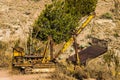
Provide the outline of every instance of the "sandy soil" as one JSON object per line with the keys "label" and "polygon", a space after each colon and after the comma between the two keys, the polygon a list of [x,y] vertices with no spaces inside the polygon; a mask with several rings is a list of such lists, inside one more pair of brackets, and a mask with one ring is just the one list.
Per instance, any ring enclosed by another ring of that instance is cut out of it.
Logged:
{"label": "sandy soil", "polygon": [[14,75],[16,74],[12,74],[11,75],[10,70],[2,69],[0,71],[0,80],[51,80],[49,77],[52,75],[50,73],[46,73],[32,74],[26,74],[28,75],[22,74],[18,74]]}
{"label": "sandy soil", "polygon": [[114,0],[98,0],[97,6],[95,12],[96,12],[96,16],[100,16],[108,12],[110,12],[110,9],[111,11],[114,7]]}

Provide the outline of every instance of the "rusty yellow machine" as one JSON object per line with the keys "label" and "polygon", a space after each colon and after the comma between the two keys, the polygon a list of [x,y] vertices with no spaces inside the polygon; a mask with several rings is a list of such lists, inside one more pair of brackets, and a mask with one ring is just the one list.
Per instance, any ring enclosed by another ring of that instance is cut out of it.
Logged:
{"label": "rusty yellow machine", "polygon": [[[20,70],[21,72],[26,73],[31,73],[46,72],[51,72],[55,71],[56,67],[54,63],[54,61],[60,54],[65,52],[70,45],[74,42],[74,38],[70,38],[64,45],[62,49],[60,50],[58,54],[53,56],[53,49],[51,41],[48,41],[47,45],[46,43],[46,48],[44,49],[44,53],[42,55],[38,54],[33,54],[35,53],[29,54],[25,54],[24,49],[20,47],[14,47],[13,50],[12,66],[14,68],[16,68]],[[92,19],[94,16],[95,15],[91,15],[89,16],[88,16],[86,20],[84,22],[77,30],[75,33],[78,35],[86,26]],[[50,42],[50,55],[49,57],[45,57],[47,56],[47,52],[46,51],[49,44]]]}
{"label": "rusty yellow machine", "polygon": [[25,54],[23,48],[19,47],[15,47],[14,49],[13,47],[13,57],[12,64],[13,68],[16,68],[20,70],[20,72],[27,73],[25,74],[30,73],[46,72],[51,72],[55,70],[55,64],[51,62],[44,62],[43,64],[43,57],[41,55]]}

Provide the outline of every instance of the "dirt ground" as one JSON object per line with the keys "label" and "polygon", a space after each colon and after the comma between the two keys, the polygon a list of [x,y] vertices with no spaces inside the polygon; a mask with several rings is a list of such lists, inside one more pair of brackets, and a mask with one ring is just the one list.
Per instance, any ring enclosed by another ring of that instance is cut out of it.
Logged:
{"label": "dirt ground", "polygon": [[52,75],[50,73],[46,73],[34,74],[26,74],[28,75],[22,74],[15,74],[9,73],[12,71],[4,69],[0,69],[0,80],[51,80],[49,77]]}

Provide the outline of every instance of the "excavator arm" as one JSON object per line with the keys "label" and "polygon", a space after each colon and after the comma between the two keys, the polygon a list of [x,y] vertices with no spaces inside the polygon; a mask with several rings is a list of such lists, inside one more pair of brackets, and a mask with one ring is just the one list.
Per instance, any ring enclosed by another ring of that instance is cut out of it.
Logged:
{"label": "excavator arm", "polygon": [[[88,23],[89,25],[89,22],[93,19],[95,15],[94,14],[90,14],[92,15],[89,15],[82,25],[81,25],[75,33],[76,35],[80,34],[87,25]],[[65,52],[67,49],[74,41],[73,37],[71,37],[64,45],[63,47],[54,58],[54,60],[61,54]]]}

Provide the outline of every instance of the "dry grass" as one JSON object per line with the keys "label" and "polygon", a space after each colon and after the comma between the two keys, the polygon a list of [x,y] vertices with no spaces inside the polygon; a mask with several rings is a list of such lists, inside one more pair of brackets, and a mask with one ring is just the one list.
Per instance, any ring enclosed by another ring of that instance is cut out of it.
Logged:
{"label": "dry grass", "polygon": [[[106,80],[119,80],[120,76],[118,73],[120,70],[120,66],[119,61],[120,61],[118,57],[113,54],[115,53],[112,53],[112,56],[109,52],[105,54],[104,55],[92,60],[88,62],[86,67],[85,68],[87,72],[89,75],[89,77],[97,79],[100,78],[102,78]],[[119,63],[116,63],[117,62]]]}
{"label": "dry grass", "polygon": [[57,64],[57,70],[55,71],[56,72],[52,74],[52,80],[76,80],[72,75],[72,73],[68,70],[67,69],[65,65],[61,64]]}
{"label": "dry grass", "polygon": [[4,50],[1,54],[0,52],[0,67],[5,68],[10,68],[12,63],[11,60],[12,60],[10,55],[5,55]]}
{"label": "dry grass", "polygon": [[0,42],[0,67],[7,67],[7,68],[11,66],[11,54],[7,54],[7,48],[8,44],[3,42]]}
{"label": "dry grass", "polygon": [[5,56],[7,55],[0,54],[0,67],[4,67],[9,68],[11,65],[11,57],[9,56]]}

